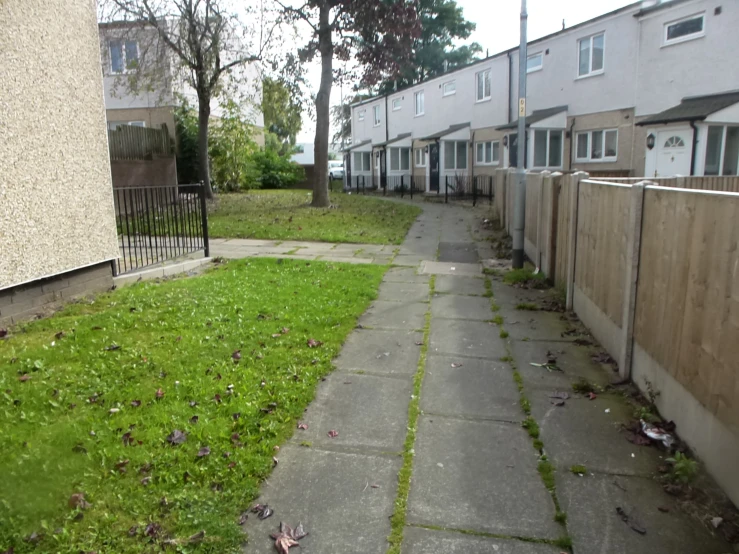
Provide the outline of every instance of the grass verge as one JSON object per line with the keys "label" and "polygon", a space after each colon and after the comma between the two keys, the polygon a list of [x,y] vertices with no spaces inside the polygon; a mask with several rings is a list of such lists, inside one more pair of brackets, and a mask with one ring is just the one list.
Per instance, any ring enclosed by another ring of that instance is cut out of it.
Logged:
{"label": "grass verge", "polygon": [[215,204],[209,208],[209,229],[211,238],[238,238],[295,240],[379,244],[400,244],[418,215],[423,211],[419,207],[370,197],[342,194],[331,194],[332,208],[313,208],[309,206],[310,191],[284,191],[258,191],[241,194],[219,195]]}
{"label": "grass verge", "polygon": [[[430,309],[426,312],[423,338],[417,370],[414,376],[413,393],[409,406],[408,417],[408,431],[404,445],[403,458],[403,464],[398,476],[398,488],[394,512],[391,518],[391,533],[387,541],[391,544],[386,554],[400,554],[404,528],[406,520],[407,504],[413,467],[414,447],[417,430],[418,419],[420,412],[420,393],[425,371],[425,367],[429,344],[431,314]],[[430,289],[429,298],[433,297],[436,277],[432,275],[429,282]]]}
{"label": "grass verge", "polygon": [[[267,259],[253,259],[227,263],[197,278],[138,284],[69,306],[53,317],[16,328],[0,346],[0,473],[5,477],[0,500],[0,551],[29,552],[114,552],[124,554],[161,552],[168,544],[188,553],[239,553],[245,537],[238,525],[239,515],[257,495],[260,482],[272,471],[275,447],[289,437],[314,394],[316,383],[332,369],[331,361],[375,294],[386,267]],[[188,537],[205,530],[205,539],[188,545]]]}

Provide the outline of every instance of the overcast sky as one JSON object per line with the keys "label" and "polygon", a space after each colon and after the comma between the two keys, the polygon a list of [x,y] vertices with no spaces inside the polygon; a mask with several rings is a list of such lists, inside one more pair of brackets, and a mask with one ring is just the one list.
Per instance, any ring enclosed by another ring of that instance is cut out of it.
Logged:
{"label": "overcast sky", "polygon": [[[487,49],[491,55],[517,45],[519,41],[520,0],[456,0],[463,9],[465,18],[476,23],[478,27],[468,42],[475,41],[482,45],[484,55]],[[528,0],[528,39],[533,40],[562,29],[562,19],[568,27],[632,3],[628,0]],[[303,124],[303,128],[298,137],[298,142],[313,142],[316,123],[306,115]],[[319,72],[317,66],[309,72],[312,93],[318,88]],[[341,100],[341,91],[339,85],[332,89],[331,104],[339,104]],[[344,87],[344,92],[348,95],[348,87]]]}

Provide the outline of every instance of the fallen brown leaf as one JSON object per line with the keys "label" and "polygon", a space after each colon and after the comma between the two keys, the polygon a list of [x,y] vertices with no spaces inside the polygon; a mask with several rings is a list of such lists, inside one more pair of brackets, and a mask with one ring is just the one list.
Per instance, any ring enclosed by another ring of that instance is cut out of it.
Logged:
{"label": "fallen brown leaf", "polygon": [[320,347],[323,343],[312,338],[309,338],[307,342],[308,347],[313,348]]}
{"label": "fallen brown leaf", "polygon": [[200,458],[205,457],[210,455],[211,451],[209,447],[205,446],[200,448],[197,454],[197,457]]}
{"label": "fallen brown leaf", "polygon": [[25,374],[21,376],[17,379],[21,382],[25,382],[31,379],[31,377],[29,374]]}
{"label": "fallen brown leaf", "polygon": [[334,430],[331,430],[327,433],[330,438],[336,438],[339,434],[338,432]]}
{"label": "fallen brown leaf", "polygon": [[162,388],[158,388],[155,394],[155,396],[158,400],[159,399],[163,398],[165,394]]}
{"label": "fallen brown leaf", "polygon": [[75,493],[69,498],[68,504],[70,508],[75,508],[86,509],[91,507],[90,503],[86,501],[84,493]]}
{"label": "fallen brown leaf", "polygon": [[188,435],[180,430],[175,429],[171,434],[167,436],[166,440],[173,445],[179,445],[185,442]]}
{"label": "fallen brown leaf", "polygon": [[139,400],[134,400],[130,403],[132,407],[140,407],[141,405],[141,401]]}

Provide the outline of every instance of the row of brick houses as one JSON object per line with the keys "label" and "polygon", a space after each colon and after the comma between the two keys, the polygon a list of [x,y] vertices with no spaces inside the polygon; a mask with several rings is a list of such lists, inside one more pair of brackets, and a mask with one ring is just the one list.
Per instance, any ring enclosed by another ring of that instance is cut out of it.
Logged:
{"label": "row of brick houses", "polygon": [[[737,175],[739,152],[739,72],[735,69],[734,53],[739,45],[739,3],[723,0],[641,1],[528,43],[526,121],[528,130],[524,165],[531,170],[587,171],[598,176]],[[352,143],[344,157],[351,187],[365,182],[380,186],[414,175],[431,192],[448,179],[493,174],[496,169],[517,165],[518,49],[511,49],[417,84],[352,105]]]}

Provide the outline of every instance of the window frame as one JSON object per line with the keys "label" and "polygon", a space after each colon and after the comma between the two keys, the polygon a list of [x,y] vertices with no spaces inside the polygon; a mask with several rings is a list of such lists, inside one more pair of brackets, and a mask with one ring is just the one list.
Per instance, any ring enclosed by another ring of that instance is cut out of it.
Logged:
{"label": "window frame", "polygon": [[[705,37],[705,32],[706,22],[705,11],[704,11],[664,23],[663,28],[663,42],[662,46],[669,46]],[[695,19],[700,19],[702,20],[702,27],[701,31],[697,33],[693,33],[669,40],[668,36],[669,28],[674,25]]]}
{"label": "window frame", "polygon": [[365,119],[366,109],[361,109],[363,110],[358,110],[358,121],[364,121]]}
{"label": "window frame", "polygon": [[[456,94],[456,80],[445,81],[441,86],[442,88],[442,97],[446,97],[451,96]],[[454,89],[450,92],[447,91],[447,86],[449,85],[453,85]]]}
{"label": "window frame", "polygon": [[[401,110],[402,106],[401,101],[402,103],[402,98],[396,98],[392,100],[392,111],[397,111]],[[397,107],[396,105],[397,102]]]}
{"label": "window frame", "polygon": [[427,164],[426,159],[427,159],[426,154],[426,148],[424,147],[414,148],[414,167],[426,167]]}
{"label": "window frame", "polygon": [[[577,79],[581,79],[595,76],[603,74],[605,71],[606,43],[606,31],[600,31],[600,32],[581,38],[577,40]],[[593,43],[596,38],[603,36],[603,53],[602,68],[595,70],[593,68],[593,51],[594,53]],[[580,46],[583,41],[589,41],[589,72],[582,74],[580,72],[580,60],[581,50]]]}
{"label": "window frame", "polygon": [[[364,152],[360,151],[358,152],[354,152],[354,157],[353,162],[352,172],[361,173],[367,173],[371,172],[372,161],[370,152]],[[357,167],[357,156],[362,162],[362,168]],[[367,167],[365,170],[364,165],[365,160],[367,163]]]}
{"label": "window frame", "polygon": [[[733,176],[736,174],[725,174],[726,165],[727,142],[729,139],[729,135],[730,129],[734,129],[739,128],[739,125],[733,124],[719,124],[708,125],[705,138],[706,146],[703,156],[703,174],[707,176]],[[711,127],[720,128],[721,130],[721,136],[718,155],[718,165],[716,173],[706,173],[706,159],[708,155],[708,134]],[[739,167],[736,173],[739,175]]]}
{"label": "window frame", "polygon": [[[531,129],[533,142],[531,150],[531,169],[561,169],[564,165],[564,130],[560,129]],[[546,132],[546,148],[545,153],[546,161],[546,165],[542,166],[535,164],[536,158],[536,148],[537,144],[536,137],[537,132]],[[559,133],[561,137],[560,146],[560,164],[555,166],[553,165],[549,165],[550,158],[551,138],[551,133]]]}
{"label": "window frame", "polygon": [[[469,171],[469,141],[465,140],[451,140],[447,141],[442,141],[445,143],[444,150],[444,171]],[[447,167],[447,163],[448,159],[446,149],[449,143],[454,145],[452,149],[454,153],[454,162],[453,167]],[[464,143],[465,151],[465,163],[464,167],[459,167],[459,145]]]}
{"label": "window frame", "polygon": [[[425,97],[424,90],[414,92],[414,117],[420,117],[425,115]],[[419,112],[419,97],[421,100],[421,109]]]}
{"label": "window frame", "polygon": [[[136,54],[136,60],[137,66],[140,59],[138,41],[132,39],[119,38],[115,39],[108,39],[108,64],[111,75],[119,75],[126,74],[135,70],[137,68],[129,65],[128,54],[128,44],[135,44]],[[120,71],[116,71],[113,67],[113,63],[112,48],[113,44],[120,44],[121,50],[122,69]]]}
{"label": "window frame", "polygon": [[[574,158],[575,162],[584,163],[612,163],[618,161],[618,128],[606,128],[604,129],[598,129],[583,131],[576,131],[575,138]],[[616,152],[615,156],[605,156],[606,134],[610,132],[616,132]],[[593,136],[596,132],[602,134],[603,155],[599,158],[593,158],[592,154]],[[585,158],[578,156],[578,143],[581,136],[587,136],[587,142],[586,151],[587,155]]]}
{"label": "window frame", "polygon": [[[490,101],[492,97],[492,72],[490,68],[487,68],[475,73],[475,93],[476,103]],[[482,97],[479,97],[479,84],[478,82],[481,76],[483,77],[487,74],[488,76],[488,81],[489,87],[487,97],[485,94],[485,82],[483,79],[483,93]]]}
{"label": "window frame", "polygon": [[[390,159],[389,172],[401,173],[410,171],[411,167],[410,158],[410,147],[390,147],[389,158]],[[396,155],[397,167],[393,167],[393,155]],[[404,162],[406,162],[407,167],[404,167]]]}
{"label": "window frame", "polygon": [[[477,141],[475,144],[475,165],[480,166],[491,166],[500,164],[500,140],[490,140],[488,141]],[[486,161],[487,149],[489,145],[491,157],[490,155],[491,162]],[[482,160],[479,155],[478,156],[480,147],[482,147]],[[497,160],[495,155],[496,151],[495,145],[497,145]]]}
{"label": "window frame", "polygon": [[[541,51],[527,56],[527,74],[543,70],[543,59],[544,53]],[[531,59],[536,57],[540,57],[540,62],[538,66],[530,69],[528,64]]]}
{"label": "window frame", "polygon": [[380,105],[376,105],[374,106],[373,107],[373,127],[379,127],[381,124],[381,109]]}

